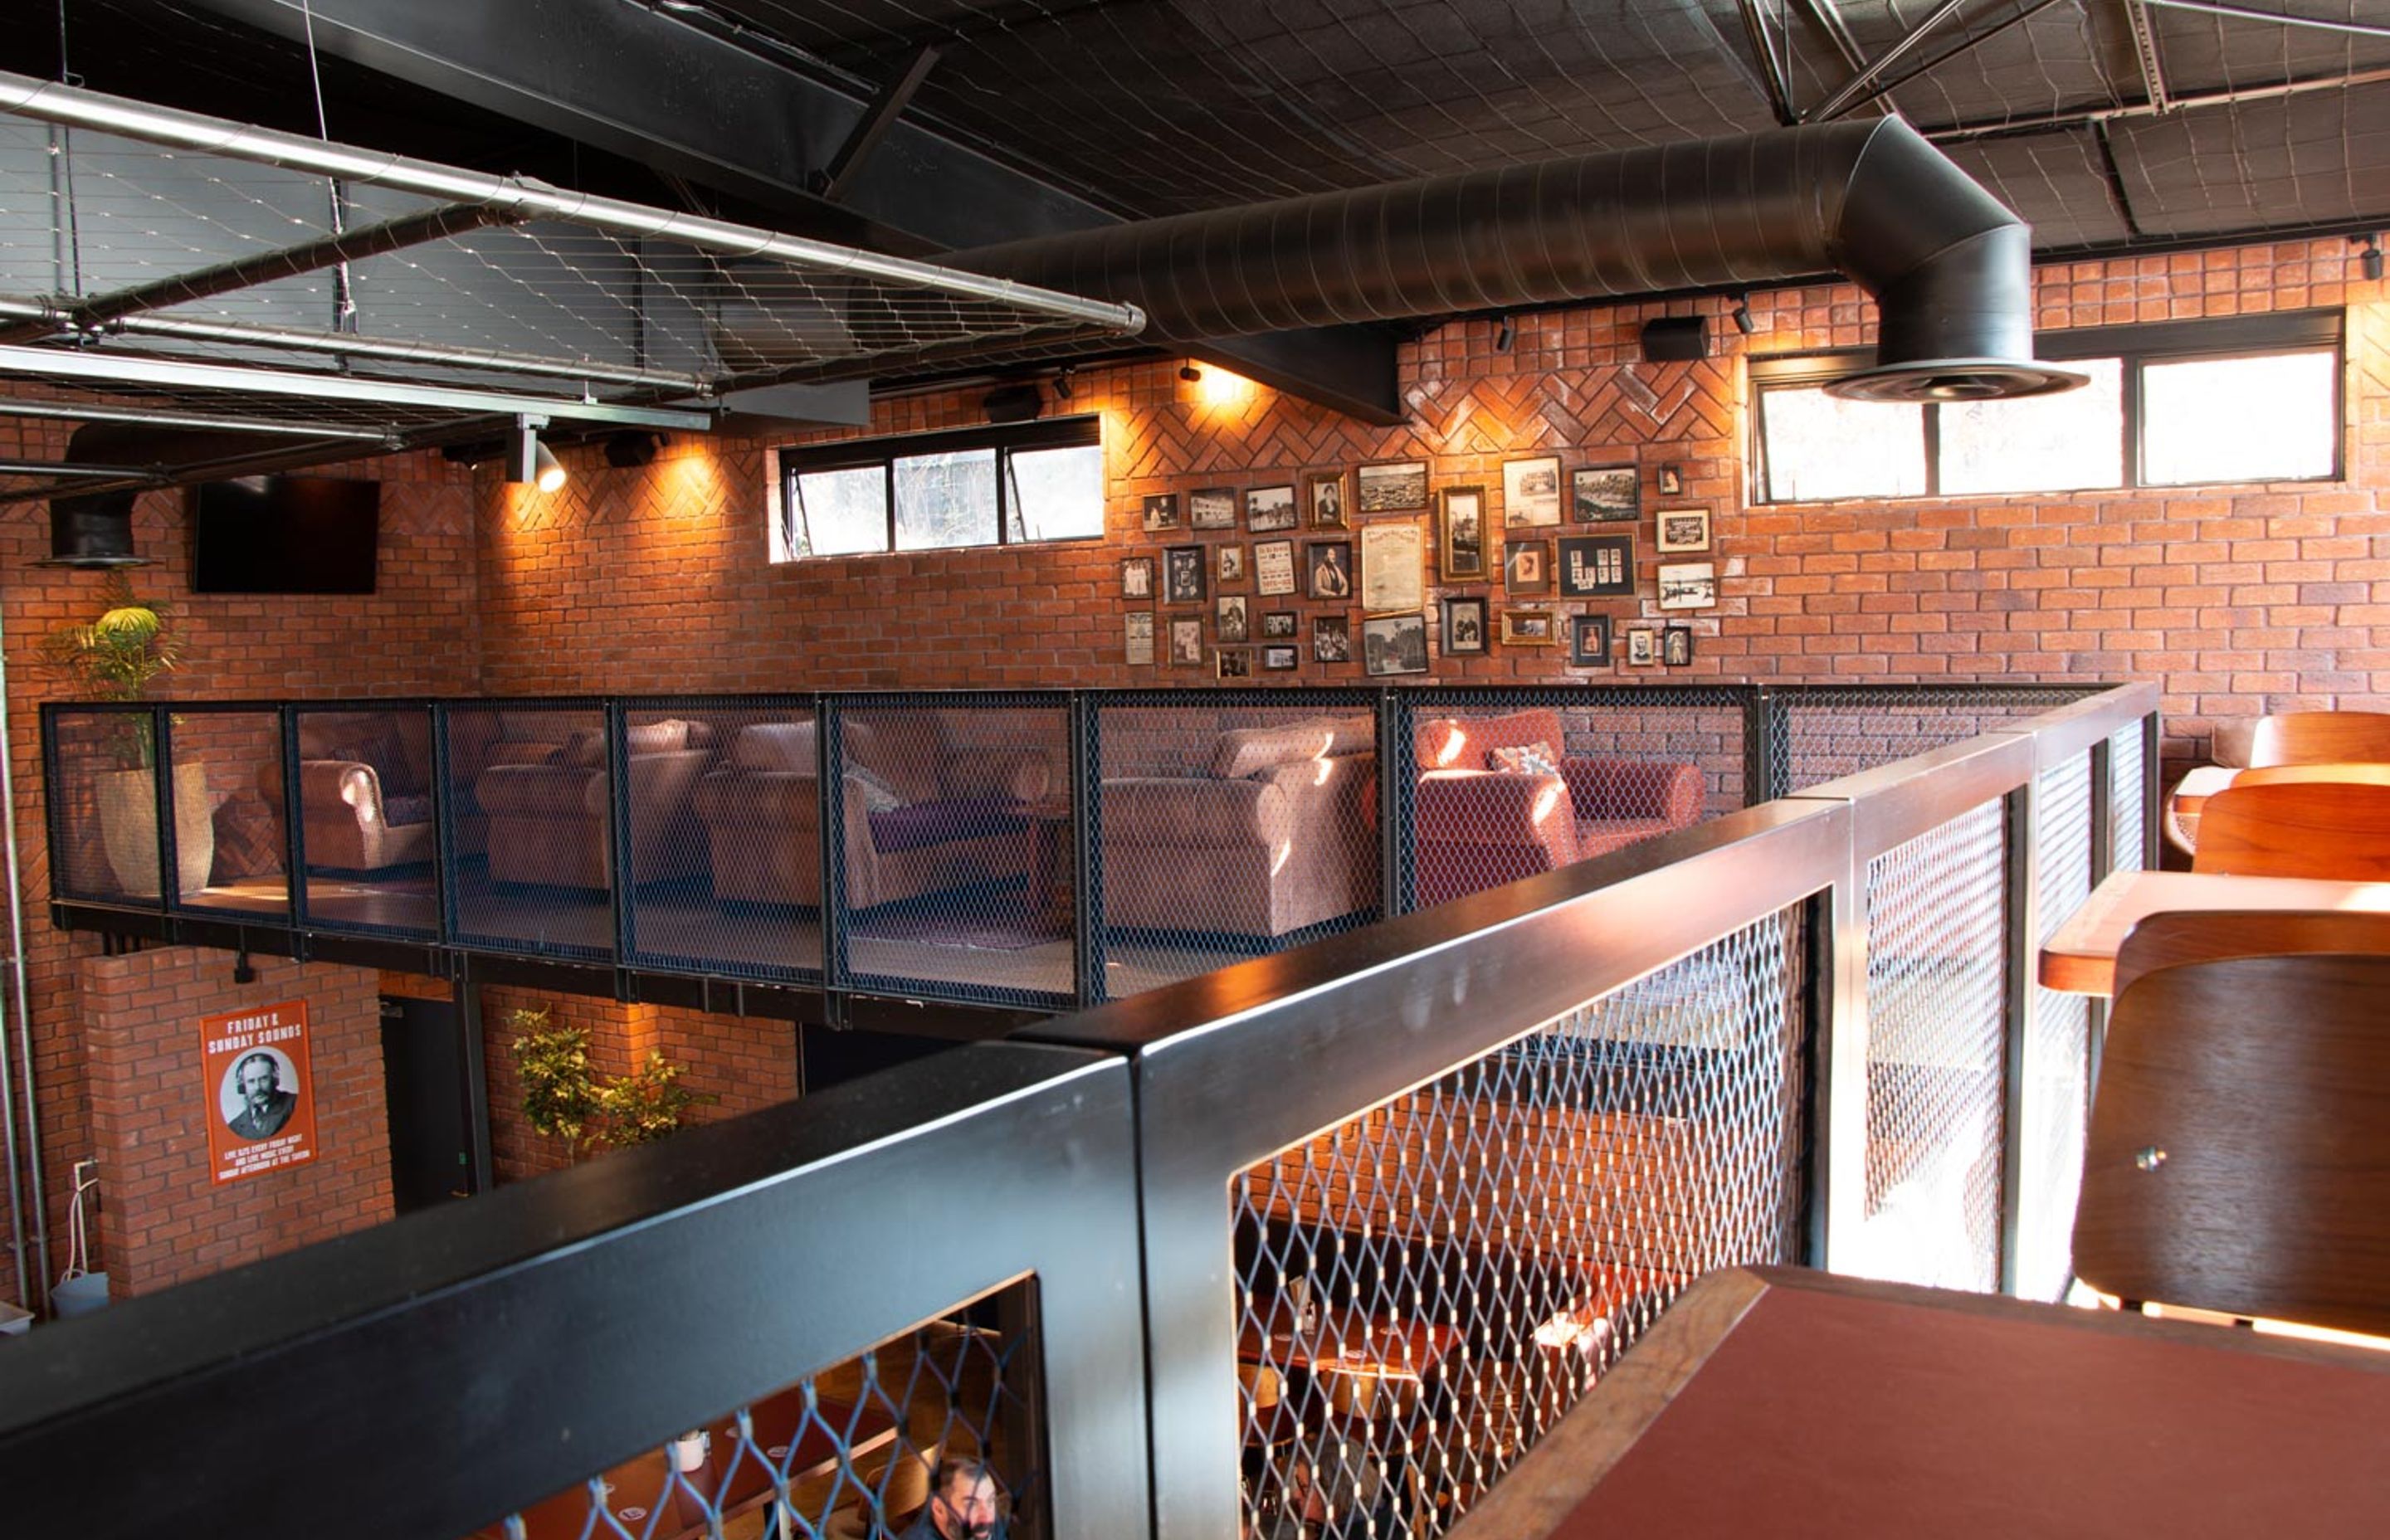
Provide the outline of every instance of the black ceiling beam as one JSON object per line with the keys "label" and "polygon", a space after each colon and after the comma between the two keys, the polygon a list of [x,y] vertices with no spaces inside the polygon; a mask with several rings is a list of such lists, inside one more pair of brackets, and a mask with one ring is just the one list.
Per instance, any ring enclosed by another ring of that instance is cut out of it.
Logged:
{"label": "black ceiling beam", "polygon": [[[1113,225],[1117,216],[1089,201],[891,112],[868,155],[853,159],[835,203],[819,193],[836,151],[868,125],[872,110],[862,96],[801,74],[711,32],[629,3],[591,5],[576,0],[312,0],[313,40],[326,54],[799,218],[817,236],[914,256]],[[1342,327],[1218,341],[1218,362],[1282,391],[1381,424],[1400,420],[1392,336],[1375,327]],[[188,5],[303,45],[309,29],[299,0],[185,0]]]}
{"label": "black ceiling beam", "polygon": [[926,45],[917,50],[903,70],[885,83],[820,175],[820,196],[829,202],[842,201],[859,180],[866,161],[895,124],[941,55],[937,46]]}

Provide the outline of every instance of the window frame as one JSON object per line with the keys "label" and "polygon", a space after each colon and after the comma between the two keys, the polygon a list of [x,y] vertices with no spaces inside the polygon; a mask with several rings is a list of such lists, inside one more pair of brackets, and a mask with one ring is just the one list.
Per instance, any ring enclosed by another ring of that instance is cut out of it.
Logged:
{"label": "window frame", "polygon": [[[1747,366],[1753,409],[1748,439],[1749,496],[1752,506],[1783,507],[1860,500],[1896,501],[1960,496],[1972,500],[2004,497],[2043,498],[2119,491],[2182,492],[2200,486],[2266,484],[2275,481],[2342,481],[2346,476],[2346,358],[2345,313],[2338,309],[2315,309],[2253,315],[2060,329],[2035,334],[2036,357],[2053,363],[2109,357],[2122,360],[2120,379],[2123,481],[2115,485],[2060,491],[1943,493],[1939,404],[1919,404],[1925,455],[1926,491],[1913,494],[1852,494],[1831,498],[1769,497],[1765,395],[1773,390],[1820,386],[1875,366],[1870,350],[1844,350],[1749,358]],[[2314,477],[2269,478],[2266,481],[2152,482],[2145,478],[2141,373],[2145,364],[2193,362],[2324,350],[2332,351],[2332,465]]]}
{"label": "window frame", "polygon": [[[1014,533],[1012,455],[1019,452],[1103,446],[1101,415],[1084,414],[1020,423],[837,441],[819,444],[783,447],[780,451],[780,546],[787,554],[780,562],[830,560],[1103,539],[1102,520],[1092,533],[1035,538]],[[897,461],[930,456],[992,450],[996,452],[995,537],[967,544],[901,547],[897,544],[897,504],[894,476]],[[802,508],[797,481],[803,475],[878,467],[883,474],[884,545],[877,550],[820,554],[800,548]]]}

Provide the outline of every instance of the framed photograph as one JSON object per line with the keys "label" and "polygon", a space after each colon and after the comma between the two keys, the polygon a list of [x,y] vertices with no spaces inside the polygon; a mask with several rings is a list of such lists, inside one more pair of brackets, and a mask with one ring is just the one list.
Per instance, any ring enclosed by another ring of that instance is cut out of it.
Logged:
{"label": "framed photograph", "polygon": [[1363,465],[1355,469],[1356,500],[1363,516],[1420,510],[1428,507],[1429,466],[1423,459]]}
{"label": "framed photograph", "polygon": [[1410,520],[1365,526],[1361,532],[1361,592],[1365,613],[1420,612],[1420,624],[1424,628],[1424,542],[1420,526]]}
{"label": "framed photograph", "polygon": [[1293,542],[1287,540],[1256,542],[1253,548],[1256,591],[1263,596],[1291,596],[1296,592],[1296,583]]}
{"label": "framed photograph", "polygon": [[1364,647],[1365,673],[1377,676],[1427,673],[1428,663],[1426,622],[1424,612],[1364,620]]}
{"label": "framed photograph", "polygon": [[1124,558],[1121,565],[1121,597],[1133,599],[1150,599],[1153,594],[1154,562],[1151,557]]}
{"label": "framed photograph", "polygon": [[1167,604],[1201,603],[1207,595],[1205,548],[1199,545],[1164,547],[1163,602]]}
{"label": "framed photograph", "polygon": [[1571,472],[1573,518],[1579,523],[1635,522],[1640,510],[1638,469],[1631,466],[1583,467]]}
{"label": "framed photograph", "polygon": [[1223,679],[1248,678],[1252,673],[1252,655],[1250,649],[1241,648],[1224,648],[1215,652],[1216,676]]}
{"label": "framed photograph", "polygon": [[1173,531],[1179,527],[1178,499],[1175,493],[1146,495],[1143,500],[1143,529],[1149,533]]}
{"label": "framed photograph", "polygon": [[1625,663],[1630,666],[1644,667],[1656,665],[1659,661],[1658,633],[1651,626],[1632,626],[1625,631]]}
{"label": "framed photograph", "polygon": [[1344,529],[1348,524],[1343,471],[1307,473],[1304,478],[1304,502],[1308,509],[1311,527],[1318,529]]}
{"label": "framed photograph", "polygon": [[1198,530],[1224,530],[1235,528],[1238,493],[1234,488],[1213,487],[1194,490],[1188,496],[1189,527]]}
{"label": "framed photograph", "polygon": [[1711,548],[1711,515],[1706,508],[1658,509],[1655,514],[1655,548],[1662,553],[1704,552]]}
{"label": "framed photograph", "polygon": [[1612,618],[1608,615],[1578,614],[1571,617],[1570,666],[1581,668],[1607,668],[1611,666]]}
{"label": "framed photograph", "polygon": [[1262,667],[1266,672],[1293,671],[1299,666],[1299,648],[1291,645],[1265,646],[1262,649]]}
{"label": "framed photograph", "polygon": [[1714,607],[1717,601],[1717,585],[1714,562],[1664,564],[1658,568],[1658,603],[1661,610],[1684,610]]}
{"label": "framed photograph", "polygon": [[1172,666],[1200,666],[1204,659],[1200,618],[1172,618],[1169,623],[1170,662]]}
{"label": "framed photograph", "polygon": [[1314,541],[1306,546],[1307,597],[1313,599],[1343,600],[1351,597],[1353,591],[1353,546],[1350,541]]}
{"label": "framed photograph", "polygon": [[1656,480],[1659,492],[1663,494],[1671,496],[1681,495],[1683,491],[1683,479],[1682,468],[1678,464],[1663,464],[1659,469]]}
{"label": "framed photograph", "polygon": [[1505,557],[1505,587],[1513,595],[1543,595],[1550,592],[1551,581],[1548,543],[1541,540],[1514,540],[1507,543]]}
{"label": "framed photograph", "polygon": [[1260,618],[1259,636],[1265,640],[1292,640],[1298,636],[1299,617],[1296,611],[1291,610],[1264,611]]}
{"label": "framed photograph", "polygon": [[1445,597],[1442,602],[1442,648],[1446,655],[1483,654],[1488,650],[1487,599],[1481,596]]}
{"label": "framed photograph", "polygon": [[1445,582],[1480,580],[1486,575],[1484,494],[1483,487],[1459,486],[1444,489],[1439,494],[1439,571]]}
{"label": "framed photograph", "polygon": [[1125,661],[1132,665],[1151,665],[1155,661],[1154,616],[1151,612],[1139,610],[1127,613],[1124,618]]}
{"label": "framed photograph", "polygon": [[1555,618],[1550,611],[1537,609],[1507,609],[1500,616],[1500,639],[1505,646],[1536,648],[1553,647],[1557,641]]}
{"label": "framed photograph", "polygon": [[1250,638],[1248,599],[1241,595],[1217,597],[1215,603],[1215,619],[1217,640],[1224,644],[1247,642]]}
{"label": "framed photograph", "polygon": [[1561,464],[1558,456],[1543,456],[1504,462],[1505,527],[1517,528],[1551,526],[1561,522]]}
{"label": "framed photograph", "polygon": [[1343,663],[1351,661],[1351,648],[1349,621],[1345,614],[1314,615],[1312,624],[1312,649],[1315,661],[1325,663]]}
{"label": "framed photograph", "polygon": [[1246,554],[1243,545],[1232,544],[1215,547],[1216,578],[1219,584],[1224,587],[1233,584],[1241,584],[1246,579]]}
{"label": "framed photograph", "polygon": [[1633,534],[1565,537],[1558,541],[1557,578],[1561,597],[1621,597],[1634,594],[1636,567]]}
{"label": "framed photograph", "polygon": [[1252,533],[1277,533],[1294,529],[1298,525],[1294,486],[1289,484],[1249,489],[1245,494],[1247,526]]}
{"label": "framed photograph", "polygon": [[1688,667],[1692,662],[1694,650],[1693,632],[1690,626],[1672,625],[1664,628],[1661,648],[1663,662],[1669,667]]}

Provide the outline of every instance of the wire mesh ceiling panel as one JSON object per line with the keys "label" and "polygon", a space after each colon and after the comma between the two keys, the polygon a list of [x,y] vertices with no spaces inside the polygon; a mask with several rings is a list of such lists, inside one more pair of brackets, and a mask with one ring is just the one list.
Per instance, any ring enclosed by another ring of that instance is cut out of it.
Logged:
{"label": "wire mesh ceiling panel", "polygon": [[1231,1181],[1246,1516],[1253,1535],[1433,1536],[1444,1533],[1569,1410],[1694,1277],[1723,1264],[1795,1259],[1802,1145],[1800,920],[1792,910],[1770,915],[1442,1077],[1260,1162]]}
{"label": "wire mesh ceiling panel", "polygon": [[1866,1216],[1849,1257],[1837,1259],[1837,1270],[1937,1287],[1995,1290],[1999,1281],[2005,995],[2005,835],[2002,804],[1994,801],[1871,860],[1865,883],[1869,935]]}

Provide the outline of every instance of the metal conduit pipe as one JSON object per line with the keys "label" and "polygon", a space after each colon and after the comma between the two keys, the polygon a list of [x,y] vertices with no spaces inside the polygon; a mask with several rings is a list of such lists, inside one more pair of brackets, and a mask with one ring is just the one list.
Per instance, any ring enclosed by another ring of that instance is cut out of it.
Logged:
{"label": "metal conduit pipe", "polygon": [[1147,314],[1147,340],[1185,343],[1217,337],[1705,288],[1752,286],[1840,271],[1876,298],[1880,314],[1878,367],[1831,389],[1863,400],[1959,400],[2036,394],[2079,386],[2086,377],[2037,363],[2032,356],[2029,227],[1903,121],[1887,119],[1796,127],[1311,196],[1015,242],[947,255],[948,265],[1135,305]]}

